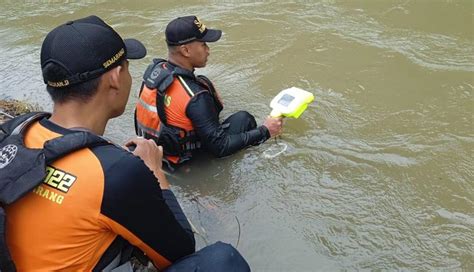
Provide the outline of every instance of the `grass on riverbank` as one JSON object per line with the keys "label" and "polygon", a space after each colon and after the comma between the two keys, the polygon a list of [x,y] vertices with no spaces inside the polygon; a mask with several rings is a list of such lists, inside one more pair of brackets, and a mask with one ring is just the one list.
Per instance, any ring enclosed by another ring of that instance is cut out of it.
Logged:
{"label": "grass on riverbank", "polygon": [[10,99],[12,100],[0,100],[0,124],[12,118],[13,117],[26,113],[37,111],[41,111],[41,108],[37,105],[33,105],[26,102]]}

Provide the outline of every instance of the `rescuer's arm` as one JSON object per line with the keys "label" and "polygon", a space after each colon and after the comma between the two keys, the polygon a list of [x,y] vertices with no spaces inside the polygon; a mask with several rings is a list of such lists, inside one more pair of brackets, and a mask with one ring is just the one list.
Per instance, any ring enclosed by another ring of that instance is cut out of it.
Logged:
{"label": "rescuer's arm", "polygon": [[159,182],[159,185],[162,190],[163,197],[166,203],[173,213],[176,219],[184,229],[188,232],[191,237],[193,237],[193,233],[191,227],[174,194],[170,189],[170,185],[162,168],[163,150],[161,146],[157,146],[156,141],[145,139],[140,137],[136,137],[125,143],[125,147],[134,146],[133,150],[133,154],[141,158],[145,164],[153,173]]}
{"label": "rescuer's arm", "polygon": [[103,197],[101,208],[102,220],[111,230],[142,250],[153,262],[158,268],[162,269],[178,259],[193,253],[195,249],[195,240],[186,218],[171,190],[162,190],[153,172],[138,158],[128,152],[124,151],[121,157],[116,152],[110,153],[104,166],[104,173],[105,179]]}
{"label": "rescuer's arm", "polygon": [[186,110],[186,114],[191,120],[194,128],[204,147],[217,157],[223,157],[234,153],[248,146],[260,144],[267,140],[270,136],[268,129],[264,126],[260,126],[252,130],[238,134],[228,134],[219,122],[219,118],[218,113],[215,109],[214,102],[211,96],[206,91],[194,97],[189,103]]}

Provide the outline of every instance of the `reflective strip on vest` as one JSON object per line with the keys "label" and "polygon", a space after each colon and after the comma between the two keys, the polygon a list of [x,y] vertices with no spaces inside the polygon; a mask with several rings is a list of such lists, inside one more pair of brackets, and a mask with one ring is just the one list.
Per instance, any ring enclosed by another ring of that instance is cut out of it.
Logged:
{"label": "reflective strip on vest", "polygon": [[139,101],[139,102],[141,105],[142,106],[147,110],[153,112],[157,113],[155,112],[157,112],[157,108],[154,106],[148,104],[140,98]]}
{"label": "reflective strip on vest", "polygon": [[145,85],[142,90],[140,96],[136,105],[136,119],[137,126],[140,130],[149,134],[155,136],[159,135],[159,129],[160,121],[157,113],[156,102],[156,91],[148,89]]}
{"label": "reflective strip on vest", "polygon": [[188,94],[192,97],[194,96],[194,93],[187,84],[184,79],[180,76],[177,77],[178,79],[181,83]]}

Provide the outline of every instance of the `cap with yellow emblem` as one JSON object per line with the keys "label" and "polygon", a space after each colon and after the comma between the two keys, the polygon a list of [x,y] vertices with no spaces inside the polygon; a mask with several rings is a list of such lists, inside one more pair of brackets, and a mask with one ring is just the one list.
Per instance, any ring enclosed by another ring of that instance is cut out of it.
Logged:
{"label": "cap with yellow emblem", "polygon": [[72,86],[98,77],[113,68],[119,65],[124,59],[138,59],[143,58],[146,54],[146,49],[140,41],[133,39],[123,39],[116,31],[97,16],[91,16],[68,22],[57,27],[48,34],[43,42],[41,50],[41,65],[44,81],[49,87],[60,88]]}
{"label": "cap with yellow emblem", "polygon": [[168,45],[180,45],[189,43],[194,41],[211,42],[215,42],[219,40],[222,34],[221,30],[207,28],[196,16],[187,16],[183,17],[179,17],[173,20],[167,25],[165,33],[166,37],[166,41]]}

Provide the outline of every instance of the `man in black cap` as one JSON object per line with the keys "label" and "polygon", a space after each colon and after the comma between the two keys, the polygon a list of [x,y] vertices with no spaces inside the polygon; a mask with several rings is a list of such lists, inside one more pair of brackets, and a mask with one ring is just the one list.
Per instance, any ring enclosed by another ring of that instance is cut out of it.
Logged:
{"label": "man in black cap", "polygon": [[179,164],[188,160],[192,157],[193,151],[203,148],[217,157],[223,157],[234,153],[248,146],[261,144],[268,139],[281,133],[282,125],[281,118],[267,117],[262,126],[257,127],[255,118],[245,110],[233,114],[221,123],[219,117],[223,104],[211,81],[203,75],[196,76],[193,72],[195,68],[205,67],[209,54],[208,42],[217,42],[221,36],[221,30],[209,29],[195,16],[186,16],[172,20],[166,28],[166,40],[168,47],[168,61],[161,59],[155,59],[145,72],[139,101],[136,108],[135,121],[137,135],[143,136],[148,139],[153,139],[163,147],[166,160],[174,164]]}
{"label": "man in black cap", "polygon": [[[229,271],[226,265],[234,265],[248,270],[248,265],[234,248],[222,243],[216,243],[195,253],[195,242],[192,230],[173,193],[161,167],[162,150],[154,141],[136,138],[125,144],[135,146],[133,153],[113,144],[93,146],[72,152],[48,165],[43,183],[20,199],[6,207],[7,219],[6,228],[8,247],[18,270],[58,271],[99,271],[120,267],[121,271],[132,268],[129,260],[133,251],[142,252],[160,269],[178,269],[182,267],[191,271],[194,266],[215,267],[221,271]],[[123,114],[129,95],[132,81],[128,67],[128,59],[140,59],[146,55],[145,47],[137,40],[123,39],[109,26],[95,15],[59,25],[46,36],[41,49],[41,64],[44,81],[54,104],[53,115],[31,124],[26,133],[24,145],[29,148],[41,148],[49,140],[79,131],[101,136],[109,119]],[[186,257],[182,262],[175,262]]]}

